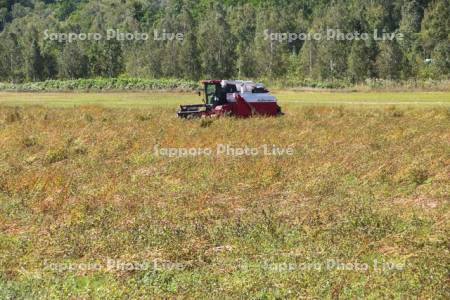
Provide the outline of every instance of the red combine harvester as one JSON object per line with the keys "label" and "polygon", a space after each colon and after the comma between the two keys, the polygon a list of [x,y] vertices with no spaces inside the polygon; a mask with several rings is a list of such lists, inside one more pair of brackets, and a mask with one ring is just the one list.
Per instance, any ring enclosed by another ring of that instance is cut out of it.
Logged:
{"label": "red combine harvester", "polygon": [[281,109],[278,105],[276,100],[263,85],[248,81],[214,80],[203,80],[205,98],[204,99],[204,104],[188,105],[181,105],[177,117],[184,118],[215,116],[220,116],[227,115],[246,118],[257,115],[268,116],[275,116],[282,115]]}

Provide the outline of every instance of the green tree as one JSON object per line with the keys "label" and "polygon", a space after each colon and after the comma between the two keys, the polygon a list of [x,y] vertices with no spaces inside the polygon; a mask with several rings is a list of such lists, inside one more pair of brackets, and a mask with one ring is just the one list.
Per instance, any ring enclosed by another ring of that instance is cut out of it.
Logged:
{"label": "green tree", "polygon": [[279,10],[275,10],[271,7],[269,8],[260,10],[257,14],[256,36],[255,40],[254,51],[257,62],[257,76],[273,78],[279,77],[286,74],[287,67],[286,54],[288,50],[288,41],[282,39],[280,35],[279,35],[290,31],[283,22],[283,17]]}
{"label": "green tree", "polygon": [[424,71],[424,73],[430,76],[437,77],[441,77],[449,74],[450,62],[449,54],[450,46],[450,4],[448,0],[436,0],[426,9],[420,34],[425,58],[431,58],[432,62],[431,66],[424,65],[423,68],[427,69],[431,69],[431,72]]}
{"label": "green tree", "polygon": [[370,76],[370,68],[371,64],[369,48],[366,46],[366,42],[362,40],[358,40],[353,42],[351,50],[348,59],[348,72],[351,79],[355,82],[360,82]]}
{"label": "green tree", "polygon": [[200,21],[199,30],[199,47],[201,51],[200,58],[204,75],[210,78],[232,78],[235,74],[235,67],[234,38],[231,33],[229,25],[226,20],[226,13],[223,7],[220,3],[217,3],[211,8],[207,10],[205,18]]}
{"label": "green tree", "polygon": [[8,63],[8,59],[7,50],[5,49],[5,45],[2,43],[0,38],[0,81],[5,81],[9,78],[7,78],[9,71],[7,63]]}
{"label": "green tree", "polygon": [[436,74],[436,77],[440,77],[445,78],[450,74],[450,42],[440,42],[442,43],[438,43],[432,53],[433,63],[435,70]]}
{"label": "green tree", "polygon": [[450,42],[449,33],[450,35],[450,4],[448,0],[435,0],[426,10],[422,24],[421,35],[422,45],[425,52],[425,56],[429,57],[437,45],[442,42]]}
{"label": "green tree", "polygon": [[[304,44],[299,54],[299,67],[298,72],[301,77],[307,77],[311,78],[315,77],[314,74],[314,66],[316,65],[317,57],[317,41],[313,40],[307,40]],[[309,34],[315,34],[312,30]]]}
{"label": "green tree", "polygon": [[41,54],[40,45],[39,47],[38,39],[37,35],[38,35],[37,31],[33,30],[31,40],[30,47],[26,53],[25,59],[26,79],[29,81],[38,81],[43,79],[44,71],[44,58]]}
{"label": "green tree", "polygon": [[400,31],[404,33],[416,33],[420,31],[422,17],[423,13],[423,9],[418,1],[414,0],[412,1],[408,1],[403,4],[401,11],[401,16],[402,16],[400,24]]}
{"label": "green tree", "polygon": [[64,48],[59,58],[59,73],[62,78],[75,79],[86,77],[88,74],[88,59],[76,41],[72,43],[67,43]]}
{"label": "green tree", "polygon": [[247,4],[242,5],[233,10],[229,16],[232,33],[236,40],[236,47],[235,51],[237,58],[236,63],[237,71],[237,75],[240,79],[241,77],[250,78],[256,76],[256,60],[254,52],[254,43],[256,32],[256,24],[255,20],[256,16],[256,12],[251,5]]}
{"label": "green tree", "polygon": [[380,52],[377,58],[376,64],[379,77],[387,79],[395,80],[400,78],[402,69],[403,55],[401,51],[397,41],[393,40],[394,41],[383,41],[380,46]]}
{"label": "green tree", "polygon": [[401,11],[401,18],[399,31],[404,35],[404,39],[398,42],[405,56],[404,64],[402,68],[403,73],[408,77],[415,76],[419,73],[417,61],[421,56],[421,51],[419,35],[424,10],[421,1],[414,0],[412,1],[408,1],[403,4]]}
{"label": "green tree", "polygon": [[162,40],[158,40],[157,43],[158,47],[162,49],[161,55],[160,57],[162,70],[164,77],[175,77],[179,76],[183,74],[183,70],[180,64],[181,56],[181,47],[182,41],[176,40],[176,34],[181,33],[181,29],[179,20],[177,19],[177,15],[173,12],[171,13],[167,13],[160,21],[160,22],[155,29],[155,37]]}
{"label": "green tree", "polygon": [[188,78],[198,80],[201,74],[201,66],[199,60],[199,50],[197,44],[196,29],[196,25],[194,20],[188,8],[189,7],[185,7],[180,17],[181,27],[184,37],[181,45],[180,54],[180,67],[184,78]]}
{"label": "green tree", "polygon": [[[329,79],[342,78],[346,76],[348,67],[347,64],[348,60],[347,58],[350,51],[351,41],[347,40],[338,35],[354,31],[351,22],[351,17],[348,13],[348,9],[345,4],[339,3],[329,7],[321,18],[318,18],[314,26],[317,32],[322,32],[322,38],[317,43],[317,52],[316,61],[313,67],[315,76],[321,79]],[[340,18],[336,18],[335,16],[340,16]],[[334,37],[331,33],[335,33]]]}

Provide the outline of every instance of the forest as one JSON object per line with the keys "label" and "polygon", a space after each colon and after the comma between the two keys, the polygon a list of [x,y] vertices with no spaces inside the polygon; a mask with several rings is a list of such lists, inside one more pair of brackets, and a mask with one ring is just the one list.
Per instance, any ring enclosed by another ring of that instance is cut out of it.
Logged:
{"label": "forest", "polygon": [[[317,1],[303,0],[230,0],[219,2],[208,0],[195,1],[189,0],[48,0],[44,1],[26,0],[0,0],[0,81],[14,83],[41,81],[51,79],[114,78],[121,77],[154,79],[169,78],[196,80],[203,78],[233,78],[299,80],[344,80],[354,83],[376,78],[393,80],[448,79],[450,72],[450,6],[448,0],[321,0]],[[331,29],[344,33],[367,34],[365,39],[328,39],[298,38],[326,32]],[[374,36],[373,32],[401,35],[401,39],[381,39]],[[106,38],[113,33],[133,33],[133,38],[120,37]],[[94,38],[61,39],[66,33],[78,37],[84,34]]]}

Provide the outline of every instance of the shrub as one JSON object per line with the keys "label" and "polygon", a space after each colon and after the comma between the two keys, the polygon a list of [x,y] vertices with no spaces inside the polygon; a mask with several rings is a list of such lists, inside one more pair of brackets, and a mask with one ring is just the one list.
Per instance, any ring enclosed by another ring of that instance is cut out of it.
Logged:
{"label": "shrub", "polygon": [[49,164],[52,164],[57,162],[62,161],[68,158],[68,155],[66,149],[60,148],[58,149],[53,149],[48,151],[45,158],[45,162]]}
{"label": "shrub", "polygon": [[413,167],[415,168],[410,169],[409,173],[409,177],[412,183],[419,185],[424,184],[427,180],[429,176],[428,171],[422,168],[418,167]]}
{"label": "shrub", "polygon": [[114,78],[104,79],[100,78],[98,79],[88,79],[66,80],[49,80],[42,82],[33,82],[18,84],[0,84],[0,90],[9,91],[27,91],[31,92],[36,91],[67,91],[78,90],[82,91],[121,90],[171,90],[190,91],[198,88],[198,82],[180,79],[150,79],[128,78]]}

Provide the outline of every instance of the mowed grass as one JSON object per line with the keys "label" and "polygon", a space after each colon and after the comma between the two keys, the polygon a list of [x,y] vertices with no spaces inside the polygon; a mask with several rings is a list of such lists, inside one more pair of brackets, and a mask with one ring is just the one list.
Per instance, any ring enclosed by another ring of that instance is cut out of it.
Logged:
{"label": "mowed grass", "polygon": [[[108,107],[118,107],[122,108],[139,107],[151,107],[158,106],[175,108],[181,104],[189,104],[202,103],[202,98],[194,93],[151,92],[143,93],[141,92],[131,93],[18,93],[0,92],[0,104],[12,106],[33,105],[39,104],[51,107],[70,107],[82,105],[100,105]],[[278,99],[281,104],[286,106],[297,105],[323,105],[327,106],[346,105],[356,106],[361,105],[368,105],[372,106],[383,105],[422,106],[450,106],[450,92],[309,92],[307,91],[303,92],[284,90],[276,90],[272,92]]]}
{"label": "mowed grass", "polygon": [[[123,109],[90,105],[68,108],[38,106],[0,107],[0,299],[47,299],[238,298],[448,298],[450,156],[450,112],[448,107],[420,106],[306,106],[286,103],[287,115],[278,118],[178,120],[173,113],[180,97],[174,94],[169,105]],[[263,155],[251,156],[213,155],[219,143],[237,147],[271,145],[294,148],[294,155]],[[63,105],[73,95],[71,106],[97,100],[96,104],[113,103],[115,107],[130,98],[116,94],[59,94]],[[155,148],[210,148],[213,156],[166,157],[155,152]],[[149,95],[131,94],[136,104],[152,102]],[[44,97],[58,98],[49,94],[32,94],[34,98],[61,106]],[[125,263],[122,267],[108,267],[108,259]],[[16,95],[15,106],[23,95]]]}

